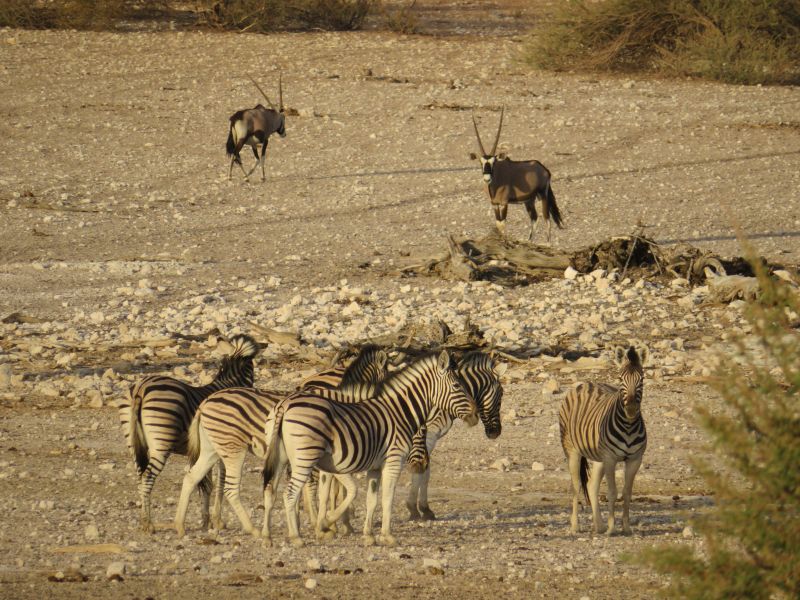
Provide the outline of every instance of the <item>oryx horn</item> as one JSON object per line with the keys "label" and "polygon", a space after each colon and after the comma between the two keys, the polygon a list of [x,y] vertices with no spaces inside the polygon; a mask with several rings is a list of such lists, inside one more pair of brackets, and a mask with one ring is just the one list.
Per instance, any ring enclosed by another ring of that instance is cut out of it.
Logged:
{"label": "oryx horn", "polygon": [[481,152],[481,153],[484,157],[486,154],[480,137],[478,128],[474,115],[474,111],[472,114],[472,119],[477,139]]}
{"label": "oryx horn", "polygon": [[503,105],[501,112],[500,120],[498,129],[492,150],[490,155],[494,156],[496,151],[500,136],[502,128],[505,106]]}
{"label": "oryx horn", "polygon": [[250,80],[257,88],[264,97],[272,109],[275,110],[275,106],[274,105],[270,100],[267,95],[255,80],[251,77],[249,77]]}
{"label": "oryx horn", "polygon": [[279,112],[284,112],[284,107],[282,95],[282,72],[280,72],[279,75]]}

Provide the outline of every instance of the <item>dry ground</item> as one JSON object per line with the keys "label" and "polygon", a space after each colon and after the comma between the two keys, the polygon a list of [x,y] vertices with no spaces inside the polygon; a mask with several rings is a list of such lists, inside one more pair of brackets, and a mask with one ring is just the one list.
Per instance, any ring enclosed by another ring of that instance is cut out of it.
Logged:
{"label": "dry ground", "polygon": [[[125,314],[118,290],[146,278],[158,292],[146,299],[154,328],[166,310],[189,298],[215,292],[233,307],[244,300],[247,285],[278,277],[281,285],[264,299],[266,309],[340,281],[394,295],[408,282],[390,274],[401,260],[440,251],[446,232],[478,235],[492,225],[477,169],[466,156],[476,147],[469,114],[474,108],[486,140],[494,134],[501,105],[507,106],[501,146],[515,157],[536,157],[550,168],[567,226],[553,242],[570,249],[631,231],[639,219],[665,245],[685,241],[726,254],[740,253],[732,225],[740,225],[764,255],[783,263],[800,263],[800,89],[739,87],[709,83],[531,72],[518,61],[522,46],[518,31],[498,28],[499,34],[469,28],[444,37],[409,37],[383,33],[313,33],[261,36],[191,32],[107,33],[0,31],[0,318],[16,311],[44,322],[42,331],[73,323],[81,336],[85,313]],[[555,426],[559,397],[541,394],[540,362],[514,366],[506,385],[504,433],[496,442],[457,425],[433,456],[432,505],[441,519],[424,525],[397,521],[398,548],[362,548],[358,536],[296,550],[280,546],[267,550],[240,535],[232,520],[212,545],[195,529],[181,542],[167,529],[148,537],[136,528],[135,481],[111,405],[95,410],[65,394],[37,395],[34,384],[66,374],[43,362],[18,385],[4,390],[0,407],[0,596],[11,597],[296,597],[390,597],[515,596],[567,598],[650,597],[664,580],[620,558],[652,543],[681,540],[690,513],[708,506],[704,484],[692,473],[688,460],[704,446],[690,411],[693,402],[718,402],[705,386],[667,377],[648,381],[645,395],[650,444],[635,490],[635,534],[628,538],[568,534],[568,480]],[[286,103],[300,113],[288,121],[288,138],[271,141],[267,183],[228,180],[223,145],[230,113],[260,100],[245,76],[252,74],[272,91],[282,68]],[[167,522],[173,510],[184,463],[175,458],[156,486],[156,519]],[[92,541],[121,544],[122,554],[58,553],[53,549]],[[118,322],[102,319],[82,337],[87,344],[115,334]],[[89,577],[86,583],[50,583],[47,576],[74,568]],[[125,582],[106,582],[105,567],[116,559],[128,564]],[[441,302],[483,293],[478,289],[444,285]],[[525,235],[524,211],[510,208],[510,234]],[[257,474],[248,474],[244,502],[257,506]],[[120,357],[97,354],[80,368],[103,369]],[[287,373],[273,362],[258,371],[261,383]],[[25,331],[5,328],[2,349],[11,356],[13,341]],[[424,558],[442,560],[445,575],[424,573]],[[534,286],[507,294],[522,303],[542,292]],[[329,572],[308,573],[307,560],[317,558]],[[424,291],[443,284],[421,278],[411,283]],[[247,329],[248,313],[222,330]],[[491,468],[500,457],[510,459],[507,472]],[[310,576],[320,584],[311,592],[303,586]],[[648,342],[649,329],[631,332]]]}

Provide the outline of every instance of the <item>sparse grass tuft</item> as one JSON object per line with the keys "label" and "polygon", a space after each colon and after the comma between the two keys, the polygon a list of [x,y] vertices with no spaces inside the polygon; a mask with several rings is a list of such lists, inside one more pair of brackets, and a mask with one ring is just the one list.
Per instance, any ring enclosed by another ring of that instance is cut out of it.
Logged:
{"label": "sparse grass tuft", "polygon": [[585,0],[572,0],[559,5],[552,20],[534,33],[527,46],[526,59],[535,66],[558,70],[654,71],[677,75],[688,75],[737,83],[800,84],[800,4],[794,0],[604,0],[589,3]]}

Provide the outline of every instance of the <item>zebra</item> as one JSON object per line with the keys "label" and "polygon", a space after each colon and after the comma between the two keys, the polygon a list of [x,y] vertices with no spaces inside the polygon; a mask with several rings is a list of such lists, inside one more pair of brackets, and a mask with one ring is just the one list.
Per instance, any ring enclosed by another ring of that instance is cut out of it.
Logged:
{"label": "zebra", "polygon": [[[378,542],[392,546],[397,542],[391,534],[391,506],[397,481],[411,445],[411,440],[434,406],[474,427],[479,419],[474,401],[465,394],[450,354],[445,350],[438,354],[427,355],[388,375],[379,387],[375,397],[356,404],[345,404],[330,400],[336,391],[320,390],[313,394],[304,392],[291,396],[276,406],[265,425],[267,450],[263,472],[265,517],[263,535],[266,545],[270,544],[271,513],[278,477],[287,462],[291,465],[291,478],[284,495],[289,541],[295,547],[302,546],[296,509],[299,494],[314,467],[341,475],[347,494],[343,502],[329,515],[324,507],[321,503],[316,530],[324,530],[345,512],[354,499],[357,489],[353,473],[367,471],[367,502],[363,534],[366,545],[377,542],[372,535],[372,520],[377,503],[378,477],[381,476],[383,521]],[[320,489],[320,498],[326,499],[328,490]]]}
{"label": "zebra", "polygon": [[[240,522],[245,532],[257,537],[261,534],[254,526],[240,499],[241,475],[245,456],[249,452],[263,459],[265,451],[263,440],[267,417],[277,404],[288,396],[287,392],[241,388],[230,388],[213,393],[201,403],[189,428],[188,453],[192,467],[184,478],[175,518],[175,527],[179,537],[185,535],[185,518],[191,493],[204,479],[212,467],[220,461],[220,482],[224,481],[224,493]],[[330,388],[337,384],[356,399],[365,398],[374,393],[378,383],[385,377],[389,357],[379,347],[370,345],[364,347],[346,369],[338,367],[324,371],[303,381],[304,389]],[[212,523],[216,529],[222,528],[221,509],[222,486],[218,486],[211,518]],[[312,520],[316,522],[316,512],[311,510]]]}
{"label": "zebra", "polygon": [[[626,348],[619,346],[614,348],[614,361],[620,368],[622,388],[617,388],[606,384],[582,383],[568,392],[561,405],[559,413],[561,444],[567,458],[574,492],[570,525],[573,533],[578,532],[578,491],[580,487],[592,508],[594,529],[595,533],[602,533],[598,498],[600,483],[605,475],[608,485],[608,501],[609,509],[607,533],[612,535],[615,525],[614,511],[617,494],[615,470],[617,462],[625,462],[625,478],[623,492],[623,533],[630,534],[629,509],[634,479],[642,461],[647,442],[645,424],[640,410],[643,388],[643,367],[649,356],[649,350],[644,346],[637,350],[633,345]],[[589,474],[589,460],[593,466]]]}
{"label": "zebra", "polygon": [[[155,528],[151,518],[151,494],[154,483],[171,453],[186,454],[187,431],[198,405],[213,392],[230,386],[252,386],[254,381],[254,359],[260,350],[259,344],[248,335],[237,335],[230,339],[231,354],[223,358],[219,371],[213,381],[205,386],[195,387],[174,378],[159,375],[149,376],[130,386],[129,399],[121,401],[118,405],[121,424],[139,476],[139,493],[141,500],[141,529],[152,534]],[[203,501],[203,526],[207,527],[209,522],[208,505],[208,485],[201,490]]]}
{"label": "zebra", "polygon": [[[495,363],[491,355],[478,351],[466,354],[458,362],[458,373],[468,394],[475,400],[487,439],[496,439],[501,433],[500,411],[503,393],[503,389],[499,379],[507,370],[507,363]],[[431,475],[429,457],[438,442],[450,429],[454,420],[437,408],[432,412],[423,429],[414,436],[412,451],[408,459],[408,464],[411,471],[411,483],[405,506],[409,511],[411,520],[435,520],[435,515],[428,505],[428,486]]]}

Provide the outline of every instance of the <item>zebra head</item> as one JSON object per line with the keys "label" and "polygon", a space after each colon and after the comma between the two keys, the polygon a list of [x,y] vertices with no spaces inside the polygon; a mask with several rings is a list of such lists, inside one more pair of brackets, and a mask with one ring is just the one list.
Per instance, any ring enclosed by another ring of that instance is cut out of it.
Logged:
{"label": "zebra head", "polygon": [[241,334],[232,337],[229,341],[221,339],[219,345],[221,350],[231,352],[222,359],[219,370],[214,379],[215,382],[224,382],[231,386],[252,386],[254,382],[254,360],[262,348],[251,336]]}
{"label": "zebra head", "polygon": [[378,346],[374,345],[367,345],[362,347],[355,359],[351,362],[343,373],[341,382],[338,388],[343,389],[362,384],[366,384],[374,390],[386,377],[388,373],[388,356],[386,352]]}
{"label": "zebra head", "polygon": [[500,412],[503,393],[503,389],[499,379],[506,371],[507,363],[494,363],[492,357],[482,352],[475,352],[466,355],[459,361],[458,371],[466,391],[476,402],[480,418],[484,426],[486,436],[490,439],[496,439],[501,433],[502,429]]}
{"label": "zebra head", "polygon": [[464,421],[471,427],[476,425],[479,419],[476,403],[465,390],[457,370],[457,366],[447,351],[443,350],[438,356],[436,363],[436,377],[442,381],[444,394],[435,394],[434,404],[452,418],[458,418]]}
{"label": "zebra head", "polygon": [[478,127],[473,113],[472,118],[475,131],[480,151],[480,154],[469,153],[472,160],[476,159],[480,161],[482,172],[484,182],[488,185],[492,183],[494,171],[494,167],[497,161],[505,159],[505,154],[496,155],[496,151],[502,127],[504,111],[503,106],[501,113],[499,126],[491,152],[486,153],[479,134]]}
{"label": "zebra head", "polygon": [[644,374],[643,365],[649,356],[649,352],[646,346],[642,346],[639,351],[632,345],[626,349],[620,346],[615,347],[614,352],[615,363],[620,367],[620,375],[622,384],[621,397],[626,417],[630,420],[640,417],[640,407],[642,398]]}

